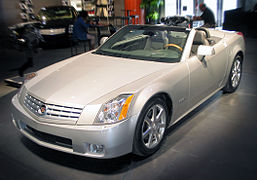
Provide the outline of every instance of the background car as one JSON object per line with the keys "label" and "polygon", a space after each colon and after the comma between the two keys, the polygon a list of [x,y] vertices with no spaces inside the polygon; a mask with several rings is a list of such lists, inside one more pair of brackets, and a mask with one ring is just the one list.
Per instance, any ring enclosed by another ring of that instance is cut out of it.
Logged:
{"label": "background car", "polygon": [[24,84],[17,95],[12,98],[12,115],[14,124],[22,134],[40,145],[54,149],[78,155],[96,158],[114,158],[132,152],[141,156],[149,156],[160,148],[166,129],[174,124],[202,103],[221,89],[225,92],[233,92],[238,88],[242,74],[242,65],[245,54],[245,45],[242,33],[221,31],[203,28],[191,29],[183,27],[140,25],[131,25],[121,29],[112,36],[96,50],[82,54],[60,62],[28,75]]}
{"label": "background car", "polygon": [[56,41],[61,40],[67,41],[69,38],[71,34],[73,29],[73,25],[78,15],[78,13],[73,6],[51,6],[49,7],[43,7],[39,12],[37,17],[40,22],[41,22],[40,31],[41,34],[44,38],[46,42],[52,42]]}

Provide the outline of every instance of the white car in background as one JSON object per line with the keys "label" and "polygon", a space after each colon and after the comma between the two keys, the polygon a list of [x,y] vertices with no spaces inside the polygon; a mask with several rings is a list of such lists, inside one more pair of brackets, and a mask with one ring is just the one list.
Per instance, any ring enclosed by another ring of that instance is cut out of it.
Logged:
{"label": "white car in background", "polygon": [[171,126],[218,91],[222,90],[230,93],[235,91],[239,85],[242,74],[242,65],[245,54],[245,45],[242,33],[221,31],[203,28],[191,29],[182,27],[139,25],[131,25],[122,28],[106,41],[98,49],[65,60],[30,74],[18,93],[12,99],[13,108],[12,112],[13,122],[20,132],[39,145],[58,150],[83,156],[98,158],[114,158],[132,152],[141,156],[150,155],[159,149],[167,128]]}

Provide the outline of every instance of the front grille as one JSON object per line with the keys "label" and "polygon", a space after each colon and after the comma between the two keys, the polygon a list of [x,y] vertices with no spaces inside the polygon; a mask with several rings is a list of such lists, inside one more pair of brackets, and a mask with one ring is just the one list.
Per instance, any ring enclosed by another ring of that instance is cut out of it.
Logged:
{"label": "front grille", "polygon": [[37,130],[27,125],[26,125],[24,129],[25,131],[34,137],[40,140],[50,144],[61,146],[67,148],[72,148],[72,140],[70,139],[58,136],[57,136],[43,132]]}
{"label": "front grille", "polygon": [[24,100],[24,104],[27,108],[29,110],[34,114],[37,116],[48,119],[63,120],[76,121],[78,120],[83,109],[81,108],[71,107],[58,105],[45,103],[42,101],[28,94],[26,94]]}

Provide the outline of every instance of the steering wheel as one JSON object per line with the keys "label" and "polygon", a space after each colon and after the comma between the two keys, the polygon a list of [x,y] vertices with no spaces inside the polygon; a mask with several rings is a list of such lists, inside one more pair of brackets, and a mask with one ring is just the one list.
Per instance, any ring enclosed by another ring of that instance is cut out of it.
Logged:
{"label": "steering wheel", "polygon": [[178,50],[182,52],[183,50],[183,48],[176,44],[167,44],[163,47],[167,48],[165,47],[174,47],[178,49]]}

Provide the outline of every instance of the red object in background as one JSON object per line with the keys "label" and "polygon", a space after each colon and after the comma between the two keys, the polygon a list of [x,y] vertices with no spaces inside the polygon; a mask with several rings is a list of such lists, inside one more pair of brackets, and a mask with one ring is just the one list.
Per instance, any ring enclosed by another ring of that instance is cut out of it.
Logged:
{"label": "red object in background", "polygon": [[95,11],[93,9],[92,11],[88,11],[88,16],[94,16],[95,15]]}
{"label": "red object in background", "polygon": [[239,35],[243,37],[244,39],[244,34],[241,32],[237,32],[237,35]]}
{"label": "red object in background", "polygon": [[[141,0],[125,0],[125,16],[132,15],[138,15],[139,17],[139,24],[144,24],[145,22],[144,13],[144,9],[142,13],[142,10],[140,8]],[[135,24],[135,20],[133,17],[133,24]]]}

